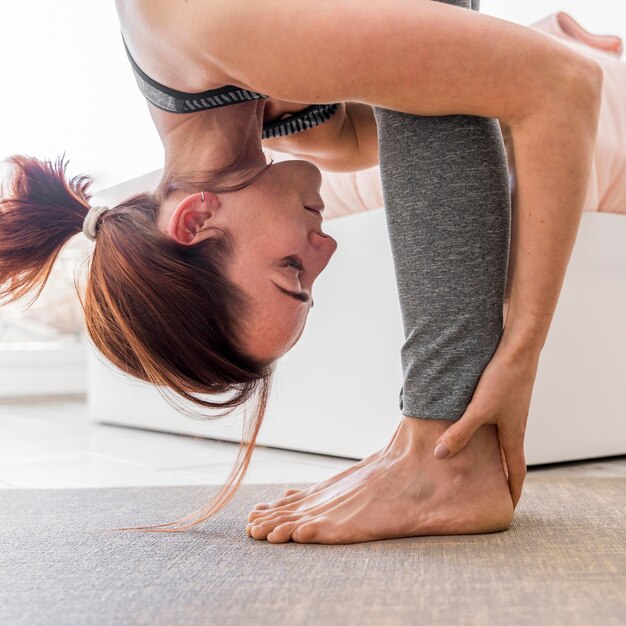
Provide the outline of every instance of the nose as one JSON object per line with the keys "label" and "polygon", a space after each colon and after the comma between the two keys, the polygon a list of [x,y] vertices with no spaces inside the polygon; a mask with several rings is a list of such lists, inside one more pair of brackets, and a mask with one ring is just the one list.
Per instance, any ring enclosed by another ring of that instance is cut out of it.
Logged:
{"label": "nose", "polygon": [[316,251],[322,268],[324,268],[336,250],[338,245],[335,239],[328,235],[315,230],[312,230],[309,235],[309,240],[311,245]]}
{"label": "nose", "polygon": [[315,248],[326,247],[332,242],[336,243],[334,239],[328,235],[319,231],[315,230],[311,230],[309,234],[309,241]]}

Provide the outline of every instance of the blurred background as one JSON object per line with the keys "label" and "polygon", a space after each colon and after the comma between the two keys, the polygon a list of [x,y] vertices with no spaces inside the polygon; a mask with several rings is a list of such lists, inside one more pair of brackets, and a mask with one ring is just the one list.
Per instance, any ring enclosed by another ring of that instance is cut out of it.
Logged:
{"label": "blurred background", "polygon": [[[162,163],[162,149],[144,100],[137,88],[122,45],[114,1],[97,0],[86,3],[75,0],[23,0],[18,3],[4,3],[0,12],[2,27],[0,43],[4,89],[0,119],[0,160],[15,152],[49,159],[65,152],[69,160],[69,173],[86,173],[95,178],[94,191],[109,188],[159,169]],[[82,340],[82,316],[74,291],[72,270],[91,245],[82,237],[76,237],[61,255],[48,286],[38,301],[27,311],[18,303],[0,308],[0,366],[10,373],[0,381],[0,396],[24,392],[79,391],[84,384],[79,346]],[[619,34],[626,39],[626,3],[609,0],[549,0],[522,2],[511,0],[482,0],[480,12],[527,25],[559,10],[567,11],[587,29],[596,34]],[[63,361],[76,368],[75,375],[63,376],[64,383],[56,380],[55,365]],[[41,377],[33,377],[34,368],[41,372]]]}

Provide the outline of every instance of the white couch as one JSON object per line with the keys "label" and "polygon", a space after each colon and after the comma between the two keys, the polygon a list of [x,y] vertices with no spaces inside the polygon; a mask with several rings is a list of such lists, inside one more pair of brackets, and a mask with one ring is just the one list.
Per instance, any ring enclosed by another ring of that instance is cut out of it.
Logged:
{"label": "white couch", "polygon": [[[327,220],[323,229],[339,241],[339,248],[315,286],[315,305],[300,341],[278,364],[273,390],[258,441],[261,445],[360,459],[386,445],[401,417],[397,400],[402,381],[399,353],[404,337],[383,207]],[[526,442],[526,456],[528,465],[626,454],[626,215],[585,212],[546,345],[541,356],[529,417]],[[178,413],[166,403],[153,386],[125,377],[89,345],[88,366],[88,404],[92,421],[238,441],[241,433],[241,411],[211,423],[200,423]],[[109,202],[155,183],[158,172],[100,194],[98,202]],[[324,173],[326,187],[344,183],[345,175]],[[380,207],[380,197],[371,192],[369,201]],[[357,293],[364,290],[371,296],[364,300]]]}

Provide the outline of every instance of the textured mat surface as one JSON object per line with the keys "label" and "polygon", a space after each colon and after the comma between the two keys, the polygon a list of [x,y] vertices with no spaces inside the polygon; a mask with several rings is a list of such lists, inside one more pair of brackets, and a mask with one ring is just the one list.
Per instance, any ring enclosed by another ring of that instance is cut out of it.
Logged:
{"label": "textured mat surface", "polygon": [[244,530],[248,512],[256,502],[271,500],[292,484],[244,485],[228,507],[203,526],[182,534],[107,532],[108,527],[170,522],[200,508],[217,488],[200,486],[55,490],[0,490],[0,623],[6,626],[23,625],[212,625],[227,626],[304,625],[343,626],[425,624],[432,625],[622,625],[626,609],[626,478],[550,478],[529,476],[512,527],[506,532],[484,535],[418,537],[339,546],[288,544],[275,545],[247,537]]}

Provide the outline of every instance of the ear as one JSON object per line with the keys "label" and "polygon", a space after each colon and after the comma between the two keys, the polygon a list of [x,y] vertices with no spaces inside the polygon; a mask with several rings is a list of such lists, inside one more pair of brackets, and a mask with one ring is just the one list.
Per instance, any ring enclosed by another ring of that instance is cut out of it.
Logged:
{"label": "ear", "polygon": [[166,235],[179,243],[186,245],[192,245],[207,237],[207,231],[202,231],[208,226],[208,222],[214,215],[216,210],[219,206],[219,198],[213,193],[205,191],[203,201],[200,193],[195,193],[184,198],[176,208],[170,218],[166,230]]}

